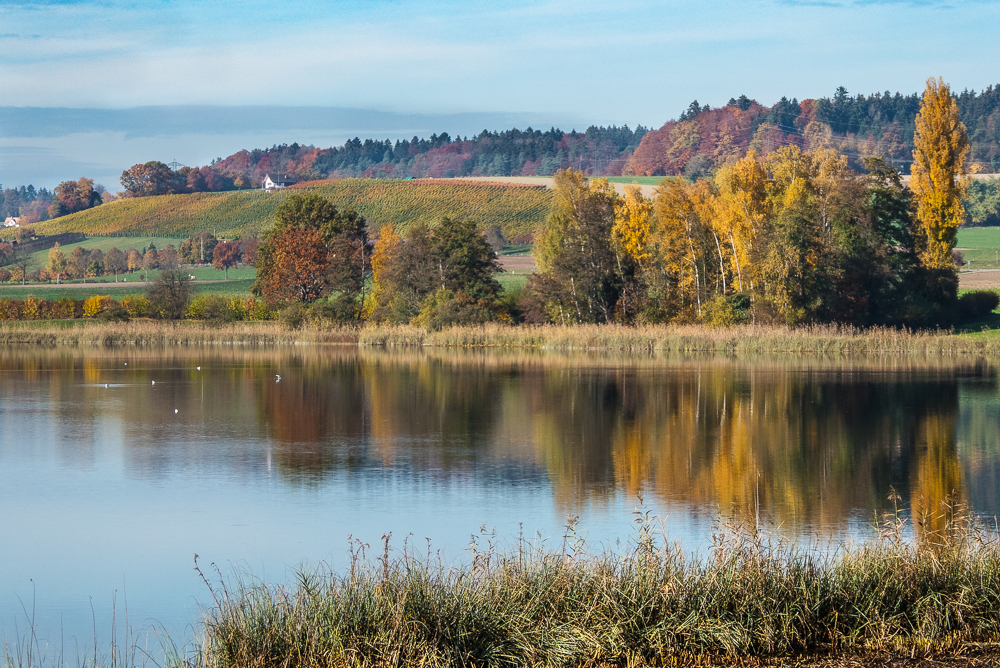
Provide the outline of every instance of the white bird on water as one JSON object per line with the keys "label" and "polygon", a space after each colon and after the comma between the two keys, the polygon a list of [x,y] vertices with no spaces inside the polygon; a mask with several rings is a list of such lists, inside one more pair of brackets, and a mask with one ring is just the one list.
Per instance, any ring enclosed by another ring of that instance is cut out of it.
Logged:
{"label": "white bird on water", "polygon": [[280,382],[281,378],[281,376],[276,374],[276,382]]}
{"label": "white bird on water", "polygon": [[151,381],[151,384],[154,385],[155,385],[155,380]]}
{"label": "white bird on water", "polygon": [[174,412],[176,414],[178,413],[178,409],[175,409]]}
{"label": "white bird on water", "polygon": [[196,370],[200,370],[199,371],[202,369],[200,368],[202,367],[198,366],[197,365]]}

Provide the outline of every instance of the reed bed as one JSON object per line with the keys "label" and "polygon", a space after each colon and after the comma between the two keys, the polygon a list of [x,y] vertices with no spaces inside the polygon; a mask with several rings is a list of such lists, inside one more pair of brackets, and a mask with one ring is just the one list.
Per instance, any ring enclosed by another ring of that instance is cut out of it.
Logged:
{"label": "reed bed", "polygon": [[635,540],[623,551],[592,554],[570,529],[558,551],[519,541],[510,549],[500,549],[489,534],[473,540],[468,565],[449,566],[432,554],[417,557],[408,546],[393,553],[387,535],[379,557],[369,559],[366,545],[354,543],[350,568],[340,573],[324,567],[300,572],[293,586],[271,586],[258,582],[238,582],[234,588],[209,584],[216,603],[205,623],[205,641],[194,663],[205,668],[248,666],[335,666],[744,665],[743,661],[810,657],[820,665],[865,665],[853,661],[842,664],[835,657],[957,655],[1000,639],[1000,548],[990,535],[966,528],[945,531],[936,540],[913,546],[902,539],[901,522],[890,522],[877,540],[817,556],[755,531],[738,529],[718,535],[708,557],[685,556],[680,548],[655,535],[652,524],[644,517]]}
{"label": "reed bed", "polygon": [[958,336],[948,330],[916,331],[887,328],[862,329],[837,325],[819,325],[796,328],[748,325],[725,328],[711,328],[699,325],[630,327],[614,325],[537,326],[507,326],[495,324],[471,327],[454,327],[435,332],[408,326],[363,328],[359,335],[359,344],[392,347],[422,346],[453,347],[533,348],[551,350],[597,350],[638,353],[704,353],[747,354],[800,353],[880,355],[885,354],[914,354],[937,355],[962,354],[994,354],[1000,352],[1000,337]]}
{"label": "reed bed", "polygon": [[391,348],[445,348],[516,349],[569,352],[585,351],[647,355],[651,354],[768,355],[792,353],[830,355],[921,355],[928,356],[973,355],[988,356],[1000,353],[1000,337],[977,335],[957,335],[947,330],[915,331],[886,328],[860,329],[848,326],[820,325],[795,328],[748,325],[717,329],[697,325],[629,327],[614,325],[538,326],[512,326],[496,324],[458,327],[432,331],[412,326],[308,326],[291,330],[274,321],[242,322],[220,325],[199,321],[172,322],[144,320],[121,323],[75,320],[51,321],[0,322],[0,344],[153,347],[197,345],[283,346],[301,344],[338,344]]}

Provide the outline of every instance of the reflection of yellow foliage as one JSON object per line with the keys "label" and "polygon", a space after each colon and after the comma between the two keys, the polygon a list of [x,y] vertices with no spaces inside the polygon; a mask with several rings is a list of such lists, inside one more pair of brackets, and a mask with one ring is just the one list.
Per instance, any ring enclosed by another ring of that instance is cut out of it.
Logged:
{"label": "reflection of yellow foliage", "polygon": [[943,413],[934,412],[920,418],[917,434],[917,457],[912,476],[912,510],[916,526],[922,538],[930,538],[945,529],[950,516],[949,509],[964,500],[964,486],[963,475],[958,461],[955,439],[955,412]]}

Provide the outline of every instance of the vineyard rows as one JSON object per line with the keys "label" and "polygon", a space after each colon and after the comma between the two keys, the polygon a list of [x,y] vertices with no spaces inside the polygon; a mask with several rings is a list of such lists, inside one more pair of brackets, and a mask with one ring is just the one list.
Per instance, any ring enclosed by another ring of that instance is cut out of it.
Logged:
{"label": "vineyard rows", "polygon": [[[353,208],[364,216],[374,231],[390,221],[401,231],[418,222],[432,224],[443,216],[472,218],[482,227],[498,224],[507,238],[533,233],[547,215],[552,202],[552,191],[541,188],[474,182],[403,181],[382,179],[346,179],[298,186],[293,191],[313,193],[326,197],[342,208]],[[85,211],[34,225],[44,235],[80,231],[90,236],[156,236],[180,238],[202,231],[211,231],[221,238],[258,235],[271,226],[275,210],[290,191],[271,193],[254,191],[160,196],[119,200]]]}

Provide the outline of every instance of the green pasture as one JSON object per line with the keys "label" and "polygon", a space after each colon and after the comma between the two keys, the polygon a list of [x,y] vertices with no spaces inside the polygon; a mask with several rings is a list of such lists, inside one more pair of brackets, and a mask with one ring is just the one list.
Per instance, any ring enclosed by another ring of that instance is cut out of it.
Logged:
{"label": "green pasture", "polygon": [[966,265],[963,270],[968,270],[1000,268],[1000,227],[974,227],[958,229],[956,248],[959,248],[966,262],[972,261],[972,265]]}

